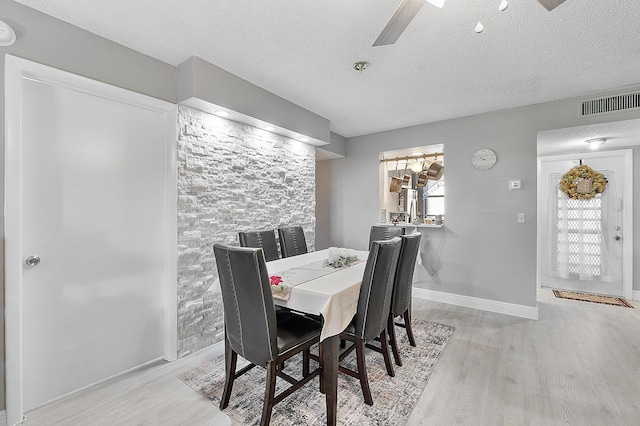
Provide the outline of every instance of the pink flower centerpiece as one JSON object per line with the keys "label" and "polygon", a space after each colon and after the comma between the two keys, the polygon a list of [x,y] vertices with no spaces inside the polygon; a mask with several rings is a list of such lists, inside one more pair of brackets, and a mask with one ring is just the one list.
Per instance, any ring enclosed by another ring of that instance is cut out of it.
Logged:
{"label": "pink flower centerpiece", "polygon": [[284,281],[281,276],[274,275],[269,277],[271,286],[272,293],[276,298],[284,300],[288,300],[290,296],[291,287],[287,285]]}
{"label": "pink flower centerpiece", "polygon": [[275,276],[270,276],[270,284],[273,285],[278,285],[283,282],[282,277],[273,275]]}

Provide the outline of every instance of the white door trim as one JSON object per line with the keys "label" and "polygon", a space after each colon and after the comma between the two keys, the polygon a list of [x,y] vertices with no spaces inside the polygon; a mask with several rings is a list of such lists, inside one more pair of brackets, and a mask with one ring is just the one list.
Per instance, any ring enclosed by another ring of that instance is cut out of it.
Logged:
{"label": "white door trim", "polygon": [[177,105],[160,100],[13,56],[5,55],[5,193],[5,330],[6,412],[8,425],[20,424],[23,420],[22,375],[22,289],[21,192],[21,127],[22,79],[33,79],[69,89],[110,99],[162,113],[166,116],[165,182],[166,187],[165,210],[165,257],[167,265],[164,284],[166,303],[164,358],[171,361],[177,359],[177,201],[177,170],[176,166],[177,144]]}
{"label": "white door trim", "polygon": [[[536,277],[537,287],[541,288],[542,248],[542,223],[545,216],[543,199],[546,186],[546,177],[541,176],[541,168],[543,163],[559,161],[574,160],[578,158],[586,159],[595,158],[622,158],[624,170],[622,196],[624,204],[623,225],[624,235],[633,236],[633,149],[628,149],[596,152],[588,152],[538,157],[537,162],[537,260]],[[623,296],[627,299],[632,300],[633,292],[633,237],[629,238],[623,238]]]}

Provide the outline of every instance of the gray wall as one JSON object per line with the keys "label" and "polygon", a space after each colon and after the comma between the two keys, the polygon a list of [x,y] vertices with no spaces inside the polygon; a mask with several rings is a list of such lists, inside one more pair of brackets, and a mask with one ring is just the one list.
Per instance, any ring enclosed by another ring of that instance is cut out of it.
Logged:
{"label": "gray wall", "polygon": [[[323,194],[323,203],[329,203],[332,207],[321,211],[327,217],[317,217],[317,234],[331,236],[324,244],[366,249],[370,225],[379,220],[378,156],[381,151],[443,143],[446,159],[446,224],[439,268],[435,275],[424,278],[417,286],[432,290],[532,307],[536,306],[536,149],[538,131],[638,118],[640,111],[605,115],[583,119],[578,117],[580,99],[569,99],[559,101],[505,110],[347,139],[347,158],[325,161],[317,171],[317,194]],[[497,164],[488,171],[477,171],[471,165],[471,155],[480,148],[492,148],[497,154]],[[423,233],[433,241],[432,250],[438,250],[440,229],[428,229]],[[509,191],[507,182],[512,179],[522,179],[523,190]],[[516,224],[516,212],[526,212],[526,224]],[[640,229],[636,229],[634,239],[640,242]],[[640,220],[640,210],[635,205],[635,218]],[[636,250],[634,261],[638,264],[640,250]],[[634,278],[634,289],[640,289],[640,283]]]}
{"label": "gray wall", "polygon": [[282,226],[303,226],[308,247],[313,251],[315,238],[315,147],[249,126],[225,119],[182,105],[179,109],[178,157],[178,356],[182,357],[223,339],[224,335],[221,294],[217,280],[217,271],[213,254],[213,244],[238,245],[238,231],[273,230]]}
{"label": "gray wall", "polygon": [[338,155],[342,156],[346,156],[346,138],[334,132],[330,132],[330,145],[320,147],[320,148]]}
{"label": "gray wall", "polygon": [[329,120],[234,75],[198,57],[194,56],[177,66],[177,101],[188,103],[190,99],[203,100],[292,131],[325,143],[330,143],[330,125]]}
{"label": "gray wall", "polygon": [[316,250],[320,250],[328,248],[331,244],[332,240],[330,233],[333,228],[331,220],[332,202],[331,192],[332,188],[331,178],[333,175],[331,171],[334,161],[316,161],[316,229],[320,229],[324,231],[316,234]]}
{"label": "gray wall", "polygon": [[[5,54],[10,54],[54,67],[175,103],[175,68],[171,66],[55,19],[9,0],[0,0],[0,19],[10,24],[16,33],[17,40],[13,46],[0,47],[0,110],[0,127],[4,129],[4,82]],[[0,237],[2,241],[0,257],[0,328],[4,334],[4,225]],[[0,136],[0,181],[4,189],[4,131]],[[0,339],[0,381],[4,384],[4,335]],[[0,409],[4,409],[4,386],[0,386]],[[4,224],[4,206],[0,205],[0,218]]]}

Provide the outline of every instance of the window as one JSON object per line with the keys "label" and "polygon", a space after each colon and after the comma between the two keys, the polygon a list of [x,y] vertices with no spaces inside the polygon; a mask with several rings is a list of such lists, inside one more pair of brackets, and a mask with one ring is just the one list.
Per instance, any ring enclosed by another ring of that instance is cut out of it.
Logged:
{"label": "window", "polygon": [[441,215],[445,215],[445,205],[444,201],[445,191],[445,182],[443,177],[441,180],[437,181],[430,180],[427,184],[426,189],[423,194],[424,206],[424,212],[426,216]]}
{"label": "window", "polygon": [[601,218],[601,194],[589,200],[578,200],[568,199],[565,194],[558,190],[557,195],[558,208],[557,213],[557,249],[558,263],[566,263],[568,274],[586,274],[592,276],[600,276],[602,272],[602,261],[601,248],[603,243],[602,239]]}

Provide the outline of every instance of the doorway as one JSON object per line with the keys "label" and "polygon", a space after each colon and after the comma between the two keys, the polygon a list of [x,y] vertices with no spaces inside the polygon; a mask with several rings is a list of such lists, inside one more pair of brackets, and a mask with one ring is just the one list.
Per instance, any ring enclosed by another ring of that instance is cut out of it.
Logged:
{"label": "doorway", "polygon": [[176,304],[175,190],[176,110],[175,105],[18,58],[7,56],[5,78],[6,104],[5,210],[6,244],[6,334],[7,424],[20,423],[23,412],[157,359],[176,359]]}
{"label": "doorway", "polygon": [[[632,297],[632,252],[633,248],[632,211],[632,150],[623,150],[557,155],[538,158],[538,286],[615,296]],[[605,191],[588,200],[572,200],[557,188],[563,174],[581,163],[603,174],[608,181]]]}

